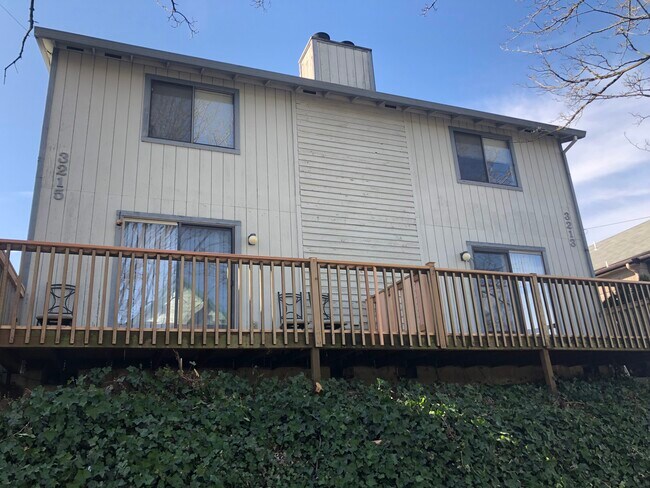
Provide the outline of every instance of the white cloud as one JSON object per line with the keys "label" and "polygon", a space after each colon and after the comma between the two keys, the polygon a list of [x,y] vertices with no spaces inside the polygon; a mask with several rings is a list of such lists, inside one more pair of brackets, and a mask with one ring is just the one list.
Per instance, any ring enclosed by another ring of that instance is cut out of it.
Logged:
{"label": "white cloud", "polygon": [[[650,197],[650,186],[643,182],[637,188],[627,187],[614,187],[602,189],[595,191],[587,189],[586,194],[581,196],[581,203],[585,205],[603,202],[609,202],[622,199]],[[647,210],[650,214],[650,209]]]}

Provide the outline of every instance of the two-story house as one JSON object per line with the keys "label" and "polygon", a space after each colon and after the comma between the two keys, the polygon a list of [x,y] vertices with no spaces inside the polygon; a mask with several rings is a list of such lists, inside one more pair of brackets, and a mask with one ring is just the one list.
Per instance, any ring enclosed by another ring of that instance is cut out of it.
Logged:
{"label": "two-story house", "polygon": [[[38,347],[188,348],[287,347],[310,350],[315,362],[322,347],[463,348],[537,349],[580,347],[647,348],[649,339],[647,300],[634,310],[634,332],[617,331],[623,322],[611,318],[619,310],[602,310],[586,244],[565,154],[566,146],[585,136],[583,131],[377,92],[371,50],[318,33],[310,38],[299,60],[300,76],[286,75],[37,27],[36,34],[50,76],[28,241],[2,241],[3,250],[22,251],[21,281],[5,307],[1,343]],[[619,290],[633,304],[650,298],[647,288],[637,283],[639,291]]]}

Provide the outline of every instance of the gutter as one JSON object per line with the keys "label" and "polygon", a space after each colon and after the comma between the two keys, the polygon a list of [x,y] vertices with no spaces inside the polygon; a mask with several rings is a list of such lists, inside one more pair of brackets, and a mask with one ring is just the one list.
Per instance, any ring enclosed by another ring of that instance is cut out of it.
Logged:
{"label": "gutter", "polygon": [[595,271],[596,276],[625,267],[629,264],[633,264],[636,262],[640,262],[650,258],[650,251],[645,251],[633,256],[606,266],[600,268]]}

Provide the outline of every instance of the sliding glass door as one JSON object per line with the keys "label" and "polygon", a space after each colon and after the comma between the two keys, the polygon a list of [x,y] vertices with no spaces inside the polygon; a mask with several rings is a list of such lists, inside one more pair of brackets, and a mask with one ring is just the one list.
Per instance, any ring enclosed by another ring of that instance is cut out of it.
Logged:
{"label": "sliding glass door", "polygon": [[[516,324],[528,331],[538,331],[538,319],[525,312],[534,308],[531,284],[522,280],[492,277],[480,276],[478,298],[481,304],[484,330],[491,331],[515,332]],[[497,272],[506,272],[528,274],[532,273],[545,274],[545,267],[541,252],[492,249],[475,249],[474,254],[474,267],[478,270]]]}
{"label": "sliding glass door", "polygon": [[[140,257],[124,257],[120,263],[118,309],[118,322],[120,326],[143,327],[165,327],[165,323],[190,325],[193,318],[195,327],[202,327],[204,323],[212,329],[217,322],[222,326],[226,324],[227,305],[227,266],[221,263],[217,271],[216,263],[205,263],[202,258],[185,259],[181,279],[179,261],[162,260],[158,266],[153,258],[146,261]],[[162,221],[125,220],[123,226],[122,245],[133,248],[218,253],[233,253],[233,228],[204,226]],[[156,287],[156,273],[158,277]]]}

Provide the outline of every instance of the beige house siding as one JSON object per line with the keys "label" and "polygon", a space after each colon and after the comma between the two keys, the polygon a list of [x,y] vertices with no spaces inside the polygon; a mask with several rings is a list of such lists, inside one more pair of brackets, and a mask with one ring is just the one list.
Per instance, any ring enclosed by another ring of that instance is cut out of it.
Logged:
{"label": "beige house siding", "polygon": [[[351,260],[408,263],[435,261],[442,266],[465,267],[458,255],[471,242],[543,247],[550,273],[583,276],[591,272],[581,239],[570,187],[556,138],[524,136],[495,129],[481,129],[514,136],[514,149],[523,192],[458,183],[449,130],[450,120],[299,93],[250,81],[204,76],[195,71],[173,71],[154,61],[127,61],[64,50],[59,52],[33,237],[38,240],[102,244],[118,244],[117,211],[124,211],[241,221],[241,253],[280,256],[312,256]],[[240,155],[141,141],[145,78],[147,73],[239,89],[240,97]],[[54,199],[56,158],[62,151],[71,154],[63,201]],[[566,211],[575,228],[576,247],[570,247],[564,216]],[[244,244],[249,233],[259,235],[258,246]],[[456,122],[459,127],[480,129],[473,124]]]}
{"label": "beige house siding", "polygon": [[303,245],[306,256],[363,261],[422,263],[417,229],[415,206],[404,123],[400,114],[392,114],[380,109],[303,95],[297,98],[297,131]]}
{"label": "beige house siding", "polygon": [[362,48],[356,48],[311,38],[310,42],[314,51],[313,62],[314,77],[319,80],[371,90],[375,90],[375,81],[372,66],[372,56],[371,52]]}
{"label": "beige house siding", "polygon": [[[41,240],[99,244],[115,244],[117,237],[115,222],[118,210],[241,221],[242,253],[285,256],[299,255],[293,134],[292,95],[290,91],[170,70],[155,66],[60,50],[59,55],[36,222],[34,239]],[[239,89],[240,93],[241,154],[181,147],[169,144],[141,142],[145,77],[147,73]],[[65,199],[53,199],[56,158],[62,151],[70,154],[69,172],[65,182]],[[245,245],[247,235],[253,232],[261,237],[256,247]]]}
{"label": "beige house siding", "polygon": [[[466,250],[468,242],[473,242],[538,247],[544,248],[548,271],[554,274],[585,276],[590,275],[590,267],[580,235],[576,210],[572,202],[570,183],[566,175],[557,141],[550,137],[524,136],[468,123],[453,123],[454,127],[512,136],[514,150],[522,191],[459,183],[449,129],[451,122],[440,118],[405,113],[419,221],[418,226],[424,252],[423,259],[437,262],[440,266],[457,268],[472,267],[459,259],[460,252]],[[570,244],[565,222],[566,211],[574,227],[575,247]]]}

